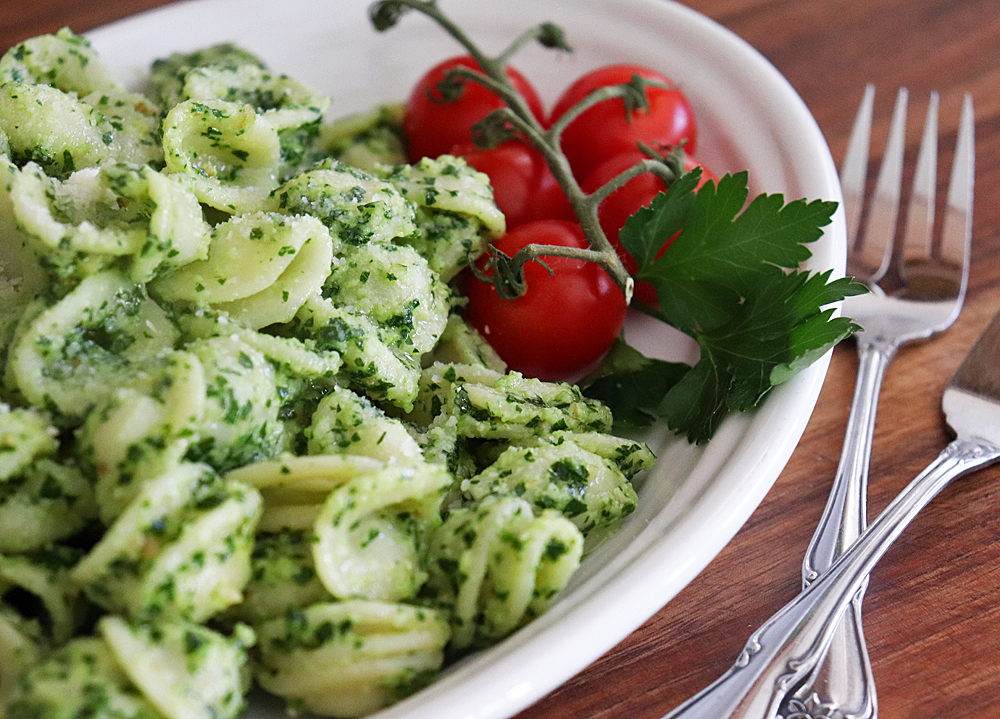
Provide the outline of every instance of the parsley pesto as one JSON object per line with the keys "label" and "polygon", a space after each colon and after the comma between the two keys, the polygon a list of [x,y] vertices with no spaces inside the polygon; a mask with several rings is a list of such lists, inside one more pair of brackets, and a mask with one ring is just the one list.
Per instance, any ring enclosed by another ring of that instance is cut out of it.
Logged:
{"label": "parsley pesto", "polygon": [[236,719],[254,684],[286,701],[289,710],[341,717],[371,714],[427,684],[448,661],[504,638],[548,609],[586,555],[635,508],[631,479],[654,461],[646,445],[613,436],[611,411],[570,384],[544,382],[513,373],[463,317],[456,276],[506,229],[487,177],[454,156],[405,164],[395,105],[350,118],[329,118],[330,99],[232,44],[159,59],[150,69],[146,95],[126,90],[83,38],[64,30],[26,41],[0,58],[0,297],[5,305],[0,334],[0,711],[13,719],[92,716]]}

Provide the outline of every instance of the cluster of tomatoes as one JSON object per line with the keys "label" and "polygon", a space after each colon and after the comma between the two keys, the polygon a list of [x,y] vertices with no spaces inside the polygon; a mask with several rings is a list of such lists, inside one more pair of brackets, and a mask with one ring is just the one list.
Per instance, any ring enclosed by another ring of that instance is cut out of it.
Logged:
{"label": "cluster of tomatoes", "polygon": [[[515,300],[500,298],[492,284],[469,277],[466,286],[469,319],[513,370],[545,380],[575,378],[599,361],[621,331],[627,310],[623,294],[603,269],[595,263],[559,257],[544,257],[545,265],[533,261],[524,267],[528,292]],[[450,69],[460,66],[479,69],[471,57],[461,56],[444,61],[427,72],[415,86],[406,105],[403,128],[411,161],[448,154],[464,157],[469,164],[490,177],[496,202],[507,218],[507,232],[494,246],[510,257],[529,243],[587,248],[587,242],[564,193],[537,148],[513,139],[493,149],[479,149],[472,143],[471,126],[505,104],[501,98],[477,83],[467,81],[458,100],[443,102],[437,87]],[[592,92],[603,87],[630,82],[635,74],[664,86],[646,86],[648,108],[633,110],[627,116],[622,98],[609,99],[592,106],[567,125],[561,136],[561,148],[581,188],[589,194],[644,157],[638,143],[667,148],[683,145],[688,169],[700,164],[694,158],[697,142],[695,118],[689,101],[666,75],[632,64],[616,64],[592,70],[569,85],[547,114],[536,90],[522,74],[509,66],[507,75],[541,125],[547,127]],[[637,263],[618,243],[618,234],[626,219],[665,189],[661,179],[647,172],[632,179],[601,202],[598,215],[602,229],[631,273]],[[703,180],[713,176],[703,167]]]}

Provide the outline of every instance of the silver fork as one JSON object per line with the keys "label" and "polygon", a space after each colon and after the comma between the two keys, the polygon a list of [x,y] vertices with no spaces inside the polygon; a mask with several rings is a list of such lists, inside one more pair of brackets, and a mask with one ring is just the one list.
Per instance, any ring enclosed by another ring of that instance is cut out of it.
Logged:
{"label": "silver fork", "polygon": [[[860,621],[861,599],[868,572],[915,513],[949,480],[975,466],[1000,458],[1000,428],[987,451],[960,435],[928,470],[892,503],[856,543],[851,540],[865,524],[865,490],[877,396],[886,367],[896,348],[949,327],[962,305],[968,278],[974,172],[974,124],[971,97],[965,96],[941,235],[936,248],[932,247],[934,188],[933,178],[936,167],[936,97],[932,101],[921,149],[899,270],[905,288],[890,297],[877,285],[890,265],[891,249],[866,253],[874,270],[859,276],[867,278],[873,291],[864,297],[874,312],[859,304],[844,309],[865,328],[858,338],[863,364],[871,365],[859,374],[849,423],[858,427],[856,436],[846,437],[841,464],[845,474],[853,476],[852,501],[835,497],[848,491],[839,487],[829,502],[837,508],[824,512],[824,523],[836,528],[827,549],[809,549],[808,568],[831,566],[806,586],[800,595],[753,634],[734,665],[716,681],[668,714],[664,719],[771,719],[780,713],[786,719],[838,719],[847,715],[818,694],[830,686],[849,691],[823,678],[860,670],[861,702],[874,717],[876,702]],[[893,169],[877,184],[876,197],[889,193],[890,201],[876,200],[868,228],[891,222],[890,238],[894,233],[898,190],[902,150],[902,139],[891,141],[886,160]],[[837,671],[828,654],[845,615],[857,630],[848,651],[856,650],[854,670]],[[848,154],[862,157],[845,162],[866,165],[873,90],[866,90],[857,137]],[[847,167],[845,193],[863,197],[863,182]],[[948,420],[959,421],[966,436],[975,435],[974,425],[953,406]],[[988,352],[994,353],[1000,342],[995,336]],[[863,407],[859,396],[868,395],[867,407]],[[903,120],[893,122],[902,134]],[[852,249],[851,258],[856,261],[860,253]],[[879,353],[866,361],[863,353]],[[844,515],[843,521],[826,517]],[[849,220],[857,227],[857,214]],[[1000,393],[999,377],[994,388]],[[832,701],[845,701],[837,694]]]}
{"label": "silver fork", "polygon": [[[899,347],[929,337],[950,327],[962,307],[968,278],[969,254],[967,219],[970,214],[969,172],[962,164],[962,147],[957,148],[948,199],[948,214],[938,246],[933,241],[937,167],[938,95],[931,93],[896,269],[903,287],[889,295],[878,284],[891,268],[901,193],[907,98],[906,88],[899,90],[875,190],[869,204],[865,232],[859,232],[863,207],[875,87],[867,85],[857,116],[841,172],[848,232],[847,272],[870,287],[870,294],[846,298],[842,311],[864,328],[856,337],[859,360],[858,374],[839,465],[825,510],[802,563],[803,588],[829,567],[861,535],[867,524],[867,482],[879,392],[887,368]],[[782,712],[786,716],[844,719],[869,719],[877,715],[876,692],[861,622],[863,586],[842,619],[829,651],[812,676],[791,695]],[[967,98],[963,124],[971,124],[971,104]]]}

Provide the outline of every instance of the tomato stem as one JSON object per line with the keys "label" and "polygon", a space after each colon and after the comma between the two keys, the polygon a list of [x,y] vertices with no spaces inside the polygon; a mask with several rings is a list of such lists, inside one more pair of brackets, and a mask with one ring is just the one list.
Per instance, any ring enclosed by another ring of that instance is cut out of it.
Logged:
{"label": "tomato stem", "polygon": [[522,48],[532,42],[537,42],[548,48],[558,49],[567,52],[572,52],[572,48],[567,45],[561,28],[551,23],[544,23],[529,28],[523,32],[500,54],[495,58],[500,65],[505,66],[511,57]]}
{"label": "tomato stem", "polygon": [[[541,257],[551,257],[555,256],[597,263],[612,277],[615,267],[621,264],[620,260],[612,247],[609,252],[613,259],[604,251],[585,248],[577,248],[558,245],[549,245],[533,243],[527,245],[516,253],[512,259],[513,263],[518,263],[522,266],[530,261],[541,261]],[[634,289],[634,280],[628,276],[630,294],[625,295],[631,300],[631,293]]]}
{"label": "tomato stem", "polygon": [[639,161],[620,173],[590,194],[590,198],[597,204],[631,180],[640,175],[647,173],[655,174],[668,185],[680,175],[669,164],[651,157],[651,158]]}

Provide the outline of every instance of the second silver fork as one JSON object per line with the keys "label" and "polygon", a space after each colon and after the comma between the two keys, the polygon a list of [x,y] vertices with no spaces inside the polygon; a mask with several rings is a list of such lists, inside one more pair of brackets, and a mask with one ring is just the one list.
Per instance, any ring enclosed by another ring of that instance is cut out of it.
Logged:
{"label": "second silver fork", "polygon": [[[856,337],[859,359],[858,373],[841,458],[830,496],[803,563],[803,587],[834,563],[866,527],[868,473],[880,386],[888,366],[900,346],[932,336],[950,326],[962,307],[967,283],[973,174],[972,161],[972,107],[970,97],[965,98],[948,195],[947,210],[938,244],[933,242],[937,165],[937,94],[931,94],[903,235],[902,253],[895,262],[903,288],[889,295],[878,285],[892,265],[893,249],[901,193],[907,95],[905,88],[899,92],[876,187],[868,208],[864,234],[860,233],[875,89],[869,84],[858,111],[841,174],[848,231],[848,273],[869,286],[870,294],[845,299],[842,312],[864,328]],[[877,715],[876,692],[861,621],[862,587],[843,619],[825,658],[805,683],[790,695],[780,714],[791,719],[869,719]]]}

